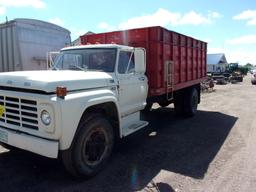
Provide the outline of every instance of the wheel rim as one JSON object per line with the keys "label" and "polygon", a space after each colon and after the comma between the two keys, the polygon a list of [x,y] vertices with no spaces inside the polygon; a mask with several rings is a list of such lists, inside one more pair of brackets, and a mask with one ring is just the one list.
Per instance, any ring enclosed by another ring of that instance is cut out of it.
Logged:
{"label": "wheel rim", "polygon": [[101,163],[102,160],[106,154],[108,147],[109,140],[107,136],[107,134],[103,128],[99,128],[92,130],[85,139],[84,143],[83,152],[83,159],[87,165],[88,164],[90,166],[96,166]]}

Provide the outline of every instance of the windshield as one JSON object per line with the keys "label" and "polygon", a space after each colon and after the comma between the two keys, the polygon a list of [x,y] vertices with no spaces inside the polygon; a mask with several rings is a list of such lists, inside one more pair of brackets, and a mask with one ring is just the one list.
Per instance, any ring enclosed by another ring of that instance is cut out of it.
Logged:
{"label": "windshield", "polygon": [[60,54],[55,58],[53,66],[53,69],[58,70],[70,70],[99,71],[110,72],[114,72],[114,70],[116,59],[116,49],[114,48],[88,48],[86,49],[81,49],[67,50],[60,52]]}

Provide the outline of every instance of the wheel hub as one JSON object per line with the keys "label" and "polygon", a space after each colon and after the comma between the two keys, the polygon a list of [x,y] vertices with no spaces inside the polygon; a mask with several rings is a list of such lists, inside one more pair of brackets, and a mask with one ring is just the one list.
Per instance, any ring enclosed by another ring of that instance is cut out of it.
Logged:
{"label": "wheel hub", "polygon": [[104,156],[107,149],[107,143],[108,143],[106,138],[107,138],[104,131],[100,130],[96,130],[89,134],[85,141],[84,155],[84,159],[87,164],[93,166],[99,164]]}

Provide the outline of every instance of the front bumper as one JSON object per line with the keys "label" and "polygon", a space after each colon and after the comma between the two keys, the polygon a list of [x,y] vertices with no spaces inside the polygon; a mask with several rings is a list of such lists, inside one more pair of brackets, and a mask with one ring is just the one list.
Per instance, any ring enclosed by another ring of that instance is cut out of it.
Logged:
{"label": "front bumper", "polygon": [[41,138],[27,134],[10,130],[0,127],[0,141],[9,145],[12,146],[41,155],[46,157],[53,158],[57,158],[58,156],[58,147],[59,143],[56,141],[49,140]]}

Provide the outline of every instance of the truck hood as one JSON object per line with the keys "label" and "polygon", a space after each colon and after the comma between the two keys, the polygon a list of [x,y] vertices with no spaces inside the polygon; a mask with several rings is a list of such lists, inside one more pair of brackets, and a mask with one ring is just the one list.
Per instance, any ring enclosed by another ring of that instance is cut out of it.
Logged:
{"label": "truck hood", "polygon": [[48,71],[30,71],[12,72],[0,73],[0,87],[9,87],[26,89],[43,91],[49,93],[55,92],[57,86],[61,86],[66,87],[68,91],[84,89],[104,87],[114,83],[113,78],[109,74],[104,72],[76,71],[64,70],[66,71],[52,71],[46,70]]}

